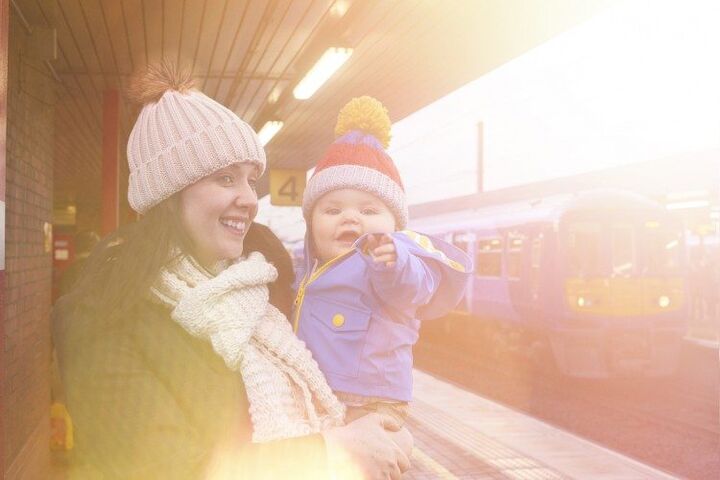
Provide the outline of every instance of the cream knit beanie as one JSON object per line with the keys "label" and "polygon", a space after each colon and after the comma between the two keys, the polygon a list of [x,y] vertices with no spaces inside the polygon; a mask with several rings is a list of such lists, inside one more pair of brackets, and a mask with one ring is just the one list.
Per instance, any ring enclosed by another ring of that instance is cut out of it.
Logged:
{"label": "cream knit beanie", "polygon": [[247,162],[257,164],[261,175],[265,170],[266,160],[264,149],[257,135],[251,127],[230,110],[197,90],[192,90],[190,77],[169,64],[148,67],[147,73],[132,85],[128,95],[143,107],[129,136],[127,154],[130,172],[128,198],[130,206],[139,213],[144,214],[152,207],[189,185],[219,169],[238,162]]}

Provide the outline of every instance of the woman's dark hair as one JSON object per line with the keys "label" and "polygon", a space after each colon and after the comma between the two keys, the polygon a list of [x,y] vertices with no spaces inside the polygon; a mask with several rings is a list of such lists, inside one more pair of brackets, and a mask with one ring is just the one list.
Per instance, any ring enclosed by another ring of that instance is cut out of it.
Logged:
{"label": "woman's dark hair", "polygon": [[244,240],[243,251],[248,253],[252,251],[257,251],[263,254],[268,262],[272,263],[278,271],[278,279],[273,283],[269,285],[270,297],[270,302],[290,319],[292,311],[293,295],[293,286],[295,275],[291,258],[287,250],[280,240],[267,226],[253,222]]}
{"label": "woman's dark hair", "polygon": [[[68,301],[74,304],[81,304],[92,309],[108,320],[121,318],[146,297],[161,270],[180,255],[193,251],[192,242],[182,226],[176,194],[149,210],[139,221],[124,226],[102,240],[93,250],[87,261],[80,278],[71,292]],[[291,259],[280,240],[264,225],[252,223],[244,240],[243,252],[259,251],[278,269],[279,279],[270,286],[270,302],[289,317],[292,305],[292,286],[294,275]]]}
{"label": "woman's dark hair", "polygon": [[171,261],[173,253],[177,250],[185,252],[191,251],[191,242],[181,225],[178,213],[177,196],[172,196],[151,209],[136,222],[121,227],[116,231],[106,237],[94,248],[87,261],[80,278],[70,294],[72,303],[78,303],[92,308],[106,318],[121,317],[146,296],[152,284],[163,267]]}

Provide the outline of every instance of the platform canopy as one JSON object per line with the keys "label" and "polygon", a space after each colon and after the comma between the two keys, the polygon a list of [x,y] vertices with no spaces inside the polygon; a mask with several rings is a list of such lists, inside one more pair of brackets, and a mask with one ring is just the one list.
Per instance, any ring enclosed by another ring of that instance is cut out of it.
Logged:
{"label": "platform canopy", "polygon": [[[270,167],[309,169],[332,140],[337,111],[351,97],[370,94],[385,103],[394,122],[608,7],[615,0],[260,0],[103,0],[73,1],[17,0],[17,4],[30,24],[57,28],[57,59],[48,63],[48,72],[57,78],[57,143],[55,163],[55,207],[74,204],[79,208],[93,208],[100,203],[100,180],[103,91],[120,88],[130,75],[148,62],[178,61],[191,68],[199,87],[259,130],[269,119],[283,120],[284,126],[267,146]],[[352,56],[334,76],[308,100],[298,100],[291,94],[294,87],[329,47],[352,47]],[[121,108],[121,150],[137,113],[126,105]]]}

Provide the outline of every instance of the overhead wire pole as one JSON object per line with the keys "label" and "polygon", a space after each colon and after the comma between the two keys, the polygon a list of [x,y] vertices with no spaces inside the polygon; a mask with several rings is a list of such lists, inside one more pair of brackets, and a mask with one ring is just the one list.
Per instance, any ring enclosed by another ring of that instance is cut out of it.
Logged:
{"label": "overhead wire pole", "polygon": [[478,122],[477,129],[477,192],[484,192],[484,123],[482,122]]}
{"label": "overhead wire pole", "polygon": [[[5,199],[6,167],[6,131],[7,107],[8,50],[9,14],[8,1],[0,0],[0,217],[0,343],[0,381],[4,386],[6,368],[5,364],[4,345],[5,330],[4,323],[5,301],[4,297],[5,293]],[[0,440],[0,475],[5,473],[5,435]],[[4,392],[0,389],[0,431],[4,431],[5,404]]]}

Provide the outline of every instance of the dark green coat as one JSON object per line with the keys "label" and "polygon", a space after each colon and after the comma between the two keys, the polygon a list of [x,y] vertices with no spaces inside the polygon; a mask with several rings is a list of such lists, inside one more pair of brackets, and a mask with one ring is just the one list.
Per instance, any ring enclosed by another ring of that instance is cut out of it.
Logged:
{"label": "dark green coat", "polygon": [[[246,396],[240,375],[228,369],[209,343],[192,337],[171,319],[167,308],[148,301],[142,302],[123,321],[108,325],[81,307],[69,307],[61,301],[56,308],[53,323],[53,335],[68,408],[75,427],[74,478],[151,479],[201,479],[221,445],[232,443],[246,447],[243,454],[233,453],[226,455],[240,468],[234,478],[317,478],[325,468],[324,444],[320,435],[256,446],[250,444],[251,427]],[[295,462],[297,458],[303,459],[302,466]]]}

